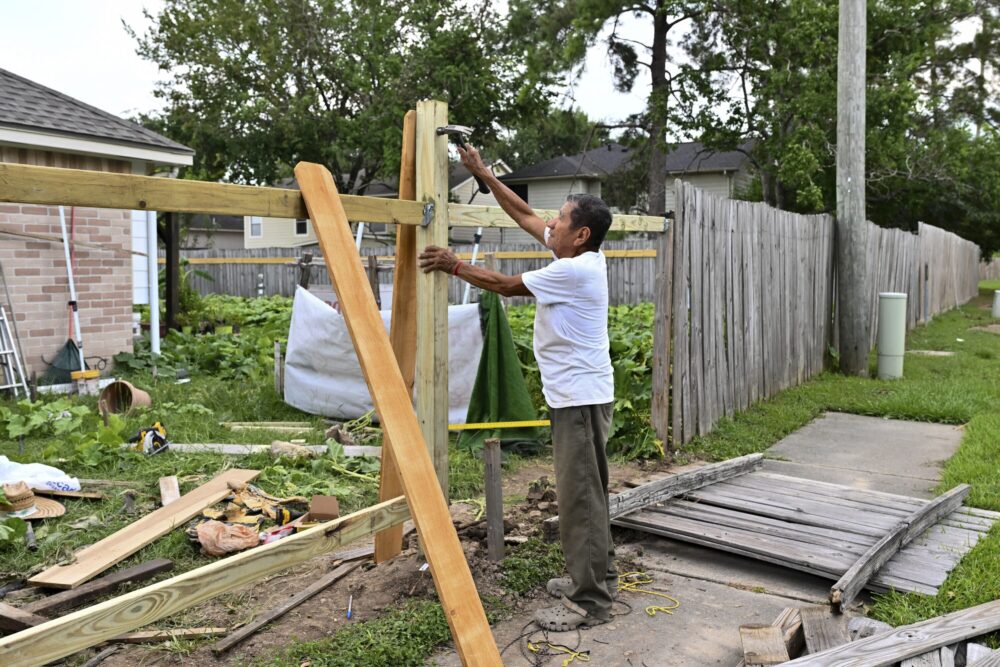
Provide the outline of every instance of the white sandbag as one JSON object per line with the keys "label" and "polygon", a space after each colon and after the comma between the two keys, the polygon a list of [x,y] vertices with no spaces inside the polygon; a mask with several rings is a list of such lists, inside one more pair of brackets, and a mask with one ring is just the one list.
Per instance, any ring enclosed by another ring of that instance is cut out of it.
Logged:
{"label": "white sandbag", "polygon": [[61,491],[80,491],[81,487],[79,480],[54,467],[38,463],[23,464],[11,461],[5,456],[0,456],[0,484],[12,484],[22,481],[28,484],[31,488]]}
{"label": "white sandbag", "polygon": [[[297,288],[294,300],[285,362],[284,399],[289,405],[309,413],[339,419],[355,419],[370,411],[373,406],[343,315],[305,289]],[[464,423],[481,354],[483,343],[477,304],[449,306],[449,423]],[[390,324],[390,311],[381,311],[382,319],[387,332]]]}

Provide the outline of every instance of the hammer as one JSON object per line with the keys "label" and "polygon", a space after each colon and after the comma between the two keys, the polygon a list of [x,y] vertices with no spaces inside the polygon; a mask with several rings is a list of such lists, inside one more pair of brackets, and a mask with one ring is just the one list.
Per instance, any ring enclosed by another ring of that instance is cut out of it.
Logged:
{"label": "hammer", "polygon": [[[436,128],[437,135],[446,135],[454,142],[456,146],[463,147],[473,132],[473,128],[467,126],[457,125],[448,125],[441,127]],[[474,175],[480,193],[487,194],[491,191],[488,187],[478,176]]]}

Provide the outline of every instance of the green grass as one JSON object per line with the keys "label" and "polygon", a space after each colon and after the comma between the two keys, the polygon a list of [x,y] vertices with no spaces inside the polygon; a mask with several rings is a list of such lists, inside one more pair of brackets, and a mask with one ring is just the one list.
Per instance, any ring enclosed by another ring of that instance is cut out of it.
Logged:
{"label": "green grass", "polygon": [[[827,410],[883,417],[966,425],[959,451],[946,463],[938,493],[965,482],[973,487],[966,504],[1000,512],[1000,335],[972,329],[994,322],[985,306],[991,303],[994,289],[1000,289],[1000,281],[980,283],[980,297],[971,303],[937,317],[928,326],[920,326],[908,334],[907,349],[952,351],[952,357],[906,356],[903,380],[889,381],[848,377],[828,372],[803,385],[781,393],[729,419],[724,419],[709,435],[696,439],[675,454],[681,457],[699,456],[715,461],[764,450]],[[935,597],[896,593],[878,597],[872,614],[895,625],[910,623],[1000,598],[1000,527],[995,527],[954,569]],[[875,356],[871,360],[871,375],[875,375]]]}

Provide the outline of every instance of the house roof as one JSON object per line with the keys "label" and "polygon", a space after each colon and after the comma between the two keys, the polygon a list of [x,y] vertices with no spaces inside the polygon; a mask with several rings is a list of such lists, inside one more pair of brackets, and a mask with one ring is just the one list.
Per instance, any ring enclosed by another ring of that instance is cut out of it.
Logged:
{"label": "house roof", "polygon": [[718,172],[725,171],[735,171],[741,168],[748,159],[747,154],[754,145],[749,141],[740,145],[739,150],[727,151],[713,151],[706,149],[701,142],[689,142],[678,144],[666,157],[665,171],[670,174]]}
{"label": "house roof", "polygon": [[[600,178],[623,167],[634,154],[629,148],[617,143],[609,143],[603,146],[572,156],[560,156],[519,169],[500,177],[501,181],[510,182],[552,178]],[[717,152],[706,150],[701,142],[687,142],[678,144],[666,157],[665,171],[670,174],[736,171],[749,159],[746,154],[738,150]],[[752,146],[752,142],[747,142],[739,147],[747,152]]]}
{"label": "house roof", "polygon": [[4,69],[0,69],[0,127],[94,139],[102,142],[143,147],[185,155],[194,155],[192,149],[169,139],[138,124],[93,107],[64,94],[31,81]]}
{"label": "house roof", "polygon": [[560,156],[516,170],[498,178],[505,182],[561,177],[600,178],[621,168],[630,157],[630,149],[620,144],[613,142],[574,156]]}

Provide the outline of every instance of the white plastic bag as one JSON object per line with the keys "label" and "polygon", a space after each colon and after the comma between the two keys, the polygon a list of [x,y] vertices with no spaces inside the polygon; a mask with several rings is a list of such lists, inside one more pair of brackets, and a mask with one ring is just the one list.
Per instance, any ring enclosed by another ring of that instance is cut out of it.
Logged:
{"label": "white plastic bag", "polygon": [[[370,411],[373,406],[343,315],[300,286],[295,294],[285,362],[284,399],[290,405],[306,412],[338,419],[355,419]],[[482,351],[483,341],[477,304],[449,306],[449,423],[464,423]],[[389,330],[391,312],[381,311],[384,327]]]}
{"label": "white plastic bag", "polygon": [[78,491],[82,488],[77,478],[71,477],[58,468],[38,463],[23,464],[11,461],[5,456],[0,456],[0,484],[12,484],[23,480],[30,487],[36,489],[46,489],[62,491]]}

